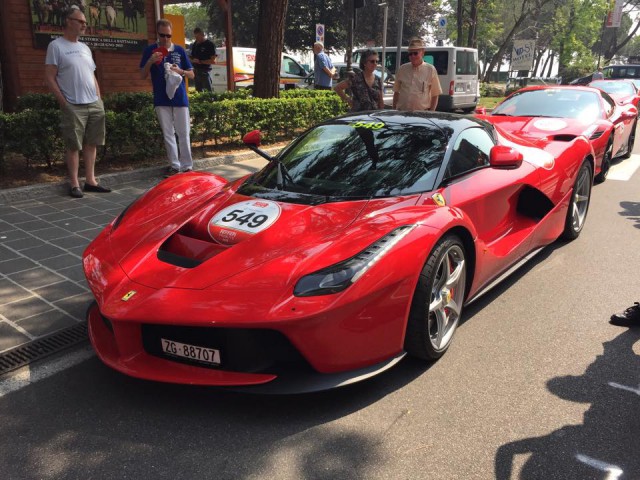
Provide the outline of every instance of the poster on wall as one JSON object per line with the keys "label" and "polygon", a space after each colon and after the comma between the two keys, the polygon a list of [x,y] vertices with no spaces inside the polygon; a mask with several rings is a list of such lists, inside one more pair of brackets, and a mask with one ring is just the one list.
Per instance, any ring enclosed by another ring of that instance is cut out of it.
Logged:
{"label": "poster on wall", "polygon": [[65,12],[74,7],[79,8],[84,14],[87,21],[86,33],[79,39],[93,49],[104,50],[114,50],[126,52],[140,52],[148,45],[147,34],[147,23],[145,15],[145,0],[27,0],[30,5],[35,48],[46,48],[53,39],[63,35],[65,16]]}

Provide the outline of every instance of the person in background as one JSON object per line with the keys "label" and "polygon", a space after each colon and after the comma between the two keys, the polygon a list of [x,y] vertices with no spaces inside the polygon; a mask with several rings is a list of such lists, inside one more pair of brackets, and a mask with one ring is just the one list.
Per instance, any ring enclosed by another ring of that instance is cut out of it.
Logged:
{"label": "person in background", "polygon": [[90,49],[83,43],[79,41],[79,37],[84,34],[87,24],[84,14],[77,7],[68,11],[66,16],[63,36],[55,39],[48,45],[45,62],[45,82],[56,98],[61,109],[61,129],[65,147],[65,157],[70,183],[70,197],[83,198],[83,192],[80,188],[78,176],[80,153],[81,149],[85,168],[85,178],[84,191],[102,193],[109,193],[110,189],[98,184],[94,171],[97,151],[97,145],[105,145],[105,113],[98,83],[94,73],[96,68]]}
{"label": "person in background", "polygon": [[[348,104],[352,112],[380,109],[384,108],[383,96],[382,77],[376,77],[375,72],[379,61],[378,55],[375,51],[368,49],[360,57],[360,71],[351,73],[349,78],[344,80],[336,85],[334,89],[341,99]],[[349,89],[351,93],[350,98],[345,91]]]}
{"label": "person in background", "polygon": [[604,75],[602,71],[602,67],[599,67],[596,72],[593,73],[592,77],[592,81],[605,79],[604,78]]}
{"label": "person in background", "polygon": [[322,42],[315,42],[313,46],[314,58],[314,88],[320,90],[331,90],[332,84],[332,77],[335,75],[336,71],[329,57],[324,52],[324,46]]}
{"label": "person in background", "polygon": [[[165,178],[177,173],[191,171],[193,166],[190,139],[190,120],[189,105],[184,78],[194,79],[193,67],[189,60],[185,51],[182,47],[171,42],[172,32],[172,23],[166,19],[161,19],[156,22],[157,42],[145,48],[140,63],[141,78],[146,79],[150,74],[153,87],[154,105],[157,117],[161,127],[168,159],[170,164],[165,174]],[[184,77],[175,90],[171,89],[172,97],[167,92],[167,80],[171,78],[171,72]],[[176,133],[178,137],[178,144],[176,144]]]}
{"label": "person in background", "polygon": [[435,111],[438,103],[438,98],[442,91],[435,67],[423,61],[426,45],[421,39],[415,38],[410,41],[408,51],[410,63],[401,65],[396,75],[394,87],[393,108],[406,111],[422,111],[426,110]]}
{"label": "person in background", "polygon": [[190,58],[194,67],[195,77],[195,88],[197,92],[206,91],[212,91],[212,81],[210,75],[211,65],[214,65],[217,56],[215,46],[211,41],[206,38],[201,28],[197,27],[193,30],[195,40],[192,46]]}

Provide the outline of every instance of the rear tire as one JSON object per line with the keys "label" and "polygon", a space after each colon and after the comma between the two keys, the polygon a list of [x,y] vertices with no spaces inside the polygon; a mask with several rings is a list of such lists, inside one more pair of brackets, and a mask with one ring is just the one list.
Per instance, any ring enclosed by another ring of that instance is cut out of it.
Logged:
{"label": "rear tire", "polygon": [[625,153],[625,154],[621,157],[625,159],[630,158],[635,142],[635,136],[637,124],[637,119],[633,124],[631,132],[628,139],[627,145],[627,149]]}
{"label": "rear tire", "polygon": [[592,186],[592,176],[590,163],[585,160],[582,164],[578,173],[576,179],[572,192],[572,196],[567,213],[562,238],[569,241],[577,238],[580,234],[583,228],[586,218],[590,201]]}
{"label": "rear tire", "polygon": [[461,316],[466,289],[466,261],[464,247],[461,240],[456,235],[447,235],[438,242],[428,257],[420,275],[410,310],[405,339],[405,350],[412,356],[426,360],[436,360],[444,354],[450,345]]}

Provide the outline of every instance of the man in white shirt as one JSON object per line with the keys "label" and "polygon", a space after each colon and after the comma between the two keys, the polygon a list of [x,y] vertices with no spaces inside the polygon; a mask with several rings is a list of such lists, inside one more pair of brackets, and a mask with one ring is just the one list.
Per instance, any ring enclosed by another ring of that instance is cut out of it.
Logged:
{"label": "man in white shirt", "polygon": [[70,195],[75,198],[83,198],[83,192],[80,188],[78,176],[80,149],[85,165],[85,178],[84,191],[107,193],[110,189],[98,184],[94,174],[97,146],[105,144],[105,113],[97,80],[94,73],[96,67],[90,49],[83,43],[79,41],[79,37],[84,34],[87,24],[84,14],[77,8],[72,8],[66,13],[64,35],[52,41],[48,46],[45,63],[45,82],[56,98],[61,108],[61,129],[65,147],[65,156],[70,182]]}
{"label": "man in white shirt", "polygon": [[393,108],[405,111],[435,111],[438,103],[438,98],[442,91],[436,69],[431,65],[423,61],[426,45],[421,39],[414,38],[409,42],[409,63],[401,65],[397,72],[394,85]]}

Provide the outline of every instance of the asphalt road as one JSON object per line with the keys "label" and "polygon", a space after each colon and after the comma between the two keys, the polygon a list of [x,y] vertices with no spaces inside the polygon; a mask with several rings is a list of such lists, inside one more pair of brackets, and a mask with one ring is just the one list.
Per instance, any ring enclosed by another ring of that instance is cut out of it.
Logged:
{"label": "asphalt road", "polygon": [[595,187],[585,229],[574,243],[554,243],[498,287],[465,310],[465,318],[447,355],[431,366],[408,360],[370,381],[333,391],[301,396],[273,397],[220,392],[212,389],[156,384],[128,378],[104,367],[86,347],[20,372],[11,383],[0,383],[0,476],[4,479],[265,479],[592,479],[640,478],[640,329],[617,328],[607,323],[610,314],[640,300],[640,197],[640,172],[624,181],[640,161],[640,147],[632,157],[616,166],[605,183]]}

